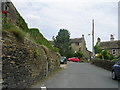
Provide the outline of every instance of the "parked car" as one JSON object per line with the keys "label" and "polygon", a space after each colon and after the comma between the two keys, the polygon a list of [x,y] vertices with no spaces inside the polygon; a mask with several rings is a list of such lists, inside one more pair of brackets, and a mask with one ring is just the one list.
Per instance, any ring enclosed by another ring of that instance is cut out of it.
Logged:
{"label": "parked car", "polygon": [[62,56],[60,58],[60,64],[67,64],[67,58]]}
{"label": "parked car", "polygon": [[79,62],[81,60],[76,57],[72,57],[74,58],[68,58],[68,61]]}
{"label": "parked car", "polygon": [[120,78],[120,57],[113,66],[112,69],[112,79],[115,80],[119,78]]}

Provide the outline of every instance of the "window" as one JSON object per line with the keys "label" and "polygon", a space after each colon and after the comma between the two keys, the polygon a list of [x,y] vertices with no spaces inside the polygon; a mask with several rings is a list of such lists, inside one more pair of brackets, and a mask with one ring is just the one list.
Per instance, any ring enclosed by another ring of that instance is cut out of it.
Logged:
{"label": "window", "polygon": [[113,56],[114,55],[116,55],[116,50],[114,48],[112,51]]}
{"label": "window", "polygon": [[79,42],[76,42],[75,45],[78,46],[79,46]]}
{"label": "window", "polygon": [[120,60],[118,60],[116,64],[120,65],[118,64],[120,64]]}

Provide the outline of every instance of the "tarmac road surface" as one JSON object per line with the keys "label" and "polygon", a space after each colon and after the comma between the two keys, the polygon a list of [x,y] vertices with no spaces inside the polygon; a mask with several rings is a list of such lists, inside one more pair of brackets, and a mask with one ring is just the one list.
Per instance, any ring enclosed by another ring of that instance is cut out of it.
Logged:
{"label": "tarmac road surface", "polygon": [[112,80],[111,77],[111,72],[101,68],[88,63],[78,63],[70,62],[66,65],[61,66],[65,68],[47,80],[41,84],[38,84],[33,87],[34,88],[41,88],[41,86],[44,86],[48,88],[111,88],[111,89],[108,90],[113,90],[112,88],[118,88],[120,85],[119,86],[119,81],[117,80]]}

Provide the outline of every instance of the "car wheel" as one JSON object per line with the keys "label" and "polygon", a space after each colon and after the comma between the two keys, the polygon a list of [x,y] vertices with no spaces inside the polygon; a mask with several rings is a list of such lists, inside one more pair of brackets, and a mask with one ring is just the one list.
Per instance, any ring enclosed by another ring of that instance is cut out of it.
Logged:
{"label": "car wheel", "polygon": [[114,70],[113,72],[112,70],[112,79],[115,80],[117,79],[117,77]]}

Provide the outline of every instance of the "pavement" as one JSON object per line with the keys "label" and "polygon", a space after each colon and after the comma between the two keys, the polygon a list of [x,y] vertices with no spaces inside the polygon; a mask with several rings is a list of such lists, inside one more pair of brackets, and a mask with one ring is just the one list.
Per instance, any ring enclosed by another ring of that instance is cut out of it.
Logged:
{"label": "pavement", "polygon": [[44,82],[33,86],[33,88],[41,88],[43,86],[49,88],[110,88],[112,89],[110,90],[114,90],[111,88],[117,88],[120,86],[119,84],[120,84],[118,80],[112,80],[111,77],[111,72],[101,68],[88,63],[78,63],[70,62],[66,65],[61,65],[62,68],[65,68],[61,70],[61,71],[54,75],[50,78],[49,79],[44,81]]}

